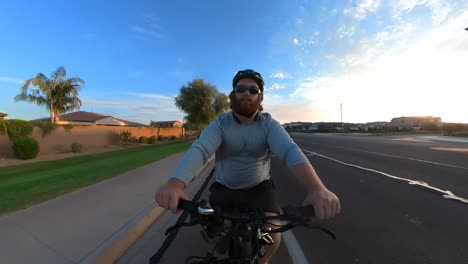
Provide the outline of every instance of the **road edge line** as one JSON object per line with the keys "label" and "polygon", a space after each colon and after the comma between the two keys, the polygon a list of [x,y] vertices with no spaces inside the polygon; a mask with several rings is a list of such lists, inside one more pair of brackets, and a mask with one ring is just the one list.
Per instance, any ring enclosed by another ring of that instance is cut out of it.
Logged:
{"label": "road edge line", "polygon": [[101,255],[96,259],[95,264],[101,264],[115,263],[116,260],[126,252],[126,251],[146,230],[166,209],[159,207],[155,207],[142,217],[142,220],[139,221],[129,229],[123,237],[119,239],[115,242]]}
{"label": "road edge line", "polygon": [[[116,241],[112,242],[108,247],[101,250],[105,252],[98,255],[93,263],[98,264],[104,264],[115,263],[134,243],[159,217],[166,209],[160,207],[153,203],[155,207],[141,217],[134,224],[130,223],[127,231],[118,238],[115,238]],[[200,169],[196,175],[200,175],[205,169],[214,159],[214,154],[208,160]],[[114,234],[113,236],[118,236],[118,234]],[[79,263],[87,263],[86,261]],[[105,245],[100,247],[106,247]]]}
{"label": "road edge line", "polygon": [[283,240],[285,243],[292,260],[292,263],[297,264],[309,264],[309,263],[302,250],[302,249],[299,244],[292,231],[288,230],[282,234]]}

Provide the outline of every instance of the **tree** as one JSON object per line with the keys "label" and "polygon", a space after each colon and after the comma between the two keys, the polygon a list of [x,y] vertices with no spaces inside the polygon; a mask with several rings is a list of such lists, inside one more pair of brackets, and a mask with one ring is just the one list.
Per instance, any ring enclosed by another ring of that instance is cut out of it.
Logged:
{"label": "tree", "polygon": [[[81,105],[81,101],[78,96],[78,92],[84,84],[83,80],[76,77],[65,79],[66,71],[64,67],[60,66],[56,71],[52,73],[50,78],[41,73],[39,73],[34,77],[27,80],[20,89],[20,93],[15,98],[15,102],[22,101],[26,101],[30,103],[34,103],[39,106],[45,106],[50,112],[50,117],[51,123],[56,123],[59,114],[60,114],[79,109]],[[30,85],[37,87],[37,88],[29,90]]]}
{"label": "tree", "polygon": [[150,120],[150,122],[149,126],[152,127],[158,127],[158,125],[156,121]]}
{"label": "tree", "polygon": [[184,118],[188,127],[198,131],[202,130],[220,114],[229,110],[229,104],[228,97],[224,94],[219,92],[216,87],[208,83],[201,79],[194,79],[193,81],[188,83],[187,85],[180,88],[180,94],[175,99],[175,103],[178,108],[187,114]]}

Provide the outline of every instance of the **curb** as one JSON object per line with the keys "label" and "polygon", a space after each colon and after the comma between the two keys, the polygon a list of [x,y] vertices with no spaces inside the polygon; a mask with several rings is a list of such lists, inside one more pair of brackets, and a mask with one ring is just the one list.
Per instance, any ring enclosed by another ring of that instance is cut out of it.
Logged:
{"label": "curb", "polygon": [[[131,222],[129,223],[116,233],[114,233],[110,239],[111,241],[101,246],[96,250],[102,252],[96,258],[94,262],[89,262],[85,261],[82,263],[89,263],[104,264],[115,263],[146,230],[153,224],[166,209],[158,206],[154,202],[149,206],[138,216]],[[198,176],[206,167],[209,164],[214,160],[214,155],[208,159],[206,164],[202,166],[196,175]]]}
{"label": "curb", "polygon": [[95,264],[101,264],[116,263],[119,257],[123,255],[126,251],[146,230],[166,209],[159,207],[155,207],[143,216],[143,219],[139,221],[129,229],[123,237],[119,239],[115,242],[101,255],[96,259]]}

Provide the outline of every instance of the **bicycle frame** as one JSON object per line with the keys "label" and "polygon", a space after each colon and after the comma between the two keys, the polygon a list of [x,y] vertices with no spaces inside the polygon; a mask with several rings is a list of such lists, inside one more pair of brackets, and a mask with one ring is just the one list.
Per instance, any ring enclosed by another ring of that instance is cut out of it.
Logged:
{"label": "bicycle frame", "polygon": [[[260,258],[264,256],[265,252],[264,245],[267,243],[262,243],[264,237],[268,237],[268,234],[262,232],[262,226],[240,221],[231,221],[229,224],[223,223],[223,229],[218,236],[213,238],[214,244],[213,250],[203,257],[193,256],[188,258],[186,263],[230,263],[234,264],[248,263],[250,264],[257,263]],[[202,232],[203,236],[207,242],[210,242],[208,238],[206,227],[202,225],[204,229]],[[192,259],[198,259],[202,261],[188,262]]]}
{"label": "bicycle frame", "polygon": [[[260,258],[264,256],[265,252],[265,245],[270,245],[274,243],[269,233],[284,232],[299,225],[308,226],[309,217],[313,216],[313,209],[311,206],[305,207],[287,208],[283,208],[283,214],[271,216],[266,216],[264,212],[259,210],[214,211],[206,202],[196,203],[189,201],[185,201],[179,200],[179,207],[190,213],[190,223],[179,223],[167,229],[165,233],[166,235],[173,230],[185,226],[201,225],[203,228],[202,234],[206,241],[210,243],[209,237],[213,238],[215,243],[212,251],[207,253],[204,257],[198,256],[192,256],[187,259],[185,263],[204,263],[252,264],[257,263]],[[263,229],[264,224],[273,219],[288,221],[284,224],[273,230],[271,228]],[[321,227],[309,227],[310,228],[315,228],[327,233],[334,239],[336,238],[333,232]],[[224,252],[216,251],[217,247],[227,242],[225,249],[228,253],[226,257]],[[213,222],[217,225],[215,229],[218,232],[214,234],[208,233],[213,231]],[[231,221],[228,225],[225,220]]]}

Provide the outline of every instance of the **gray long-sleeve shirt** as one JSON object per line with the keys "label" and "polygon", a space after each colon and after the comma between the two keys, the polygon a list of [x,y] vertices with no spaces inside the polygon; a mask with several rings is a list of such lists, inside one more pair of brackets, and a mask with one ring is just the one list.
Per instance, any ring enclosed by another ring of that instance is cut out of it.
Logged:
{"label": "gray long-sleeve shirt", "polygon": [[267,113],[260,112],[255,120],[249,123],[241,124],[232,111],[221,115],[205,129],[184,156],[175,169],[171,177],[181,180],[188,184],[202,166],[215,152],[216,181],[231,189],[242,189],[252,187],[265,180],[270,178],[270,156],[271,152],[277,155],[288,169],[297,165],[309,162],[298,146],[293,141],[281,125]]}

